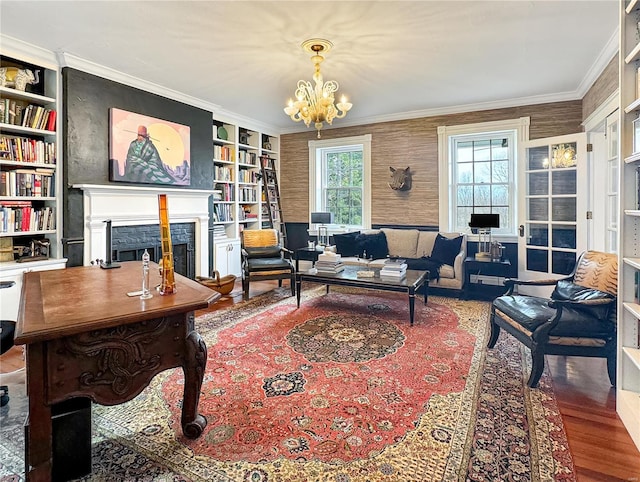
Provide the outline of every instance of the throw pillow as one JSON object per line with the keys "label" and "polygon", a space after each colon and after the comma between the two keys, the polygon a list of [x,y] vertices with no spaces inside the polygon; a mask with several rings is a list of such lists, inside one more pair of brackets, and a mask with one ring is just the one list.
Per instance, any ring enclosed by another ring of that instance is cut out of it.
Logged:
{"label": "throw pillow", "polygon": [[463,237],[459,236],[455,238],[448,238],[438,233],[434,243],[434,246],[431,253],[430,258],[437,260],[446,265],[453,266],[456,257],[460,252]]}
{"label": "throw pillow", "polygon": [[343,234],[333,234],[333,241],[336,247],[337,253],[338,253],[345,257],[357,256],[362,254],[362,248],[358,246],[356,240],[360,232],[356,231]]}
{"label": "throw pillow", "polygon": [[362,256],[366,255],[367,258],[379,259],[386,258],[388,254],[388,246],[386,236],[383,232],[372,234],[359,234],[356,239],[356,242],[361,249]]}

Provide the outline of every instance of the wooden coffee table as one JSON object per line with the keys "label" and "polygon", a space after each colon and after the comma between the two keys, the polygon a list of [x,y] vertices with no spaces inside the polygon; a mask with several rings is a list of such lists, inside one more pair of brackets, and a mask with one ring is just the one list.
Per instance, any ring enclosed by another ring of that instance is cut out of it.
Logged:
{"label": "wooden coffee table", "polygon": [[[297,306],[300,307],[301,289],[301,285],[303,281],[323,284],[327,285],[327,292],[328,294],[330,285],[347,286],[385,291],[402,292],[408,294],[409,300],[410,324],[413,325],[414,319],[414,312],[415,296],[418,289],[424,286],[424,303],[427,304],[429,279],[429,271],[407,270],[406,276],[401,279],[380,278],[380,270],[370,270],[366,268],[346,266],[343,272],[335,274],[318,272],[314,269],[305,271],[296,272],[296,286]],[[374,271],[375,275],[373,278],[361,277],[356,276],[358,271]]]}

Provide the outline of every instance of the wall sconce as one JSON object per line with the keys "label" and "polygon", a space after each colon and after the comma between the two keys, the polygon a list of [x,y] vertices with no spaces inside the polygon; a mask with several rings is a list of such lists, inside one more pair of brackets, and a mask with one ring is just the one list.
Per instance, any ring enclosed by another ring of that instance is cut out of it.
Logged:
{"label": "wall sconce", "polygon": [[311,212],[311,224],[319,224],[318,229],[318,246],[329,246],[329,238],[328,229],[326,224],[331,224],[333,221],[333,217],[332,213],[328,212]]}

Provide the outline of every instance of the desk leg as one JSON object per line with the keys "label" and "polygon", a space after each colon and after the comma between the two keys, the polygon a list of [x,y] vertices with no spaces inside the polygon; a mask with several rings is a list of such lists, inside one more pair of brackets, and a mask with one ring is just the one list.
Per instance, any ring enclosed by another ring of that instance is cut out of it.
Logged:
{"label": "desk leg", "polygon": [[300,306],[301,292],[301,279],[300,277],[296,277],[296,292],[297,304],[297,308],[301,307]]}
{"label": "desk leg", "polygon": [[51,407],[46,403],[47,392],[46,388],[47,378],[44,353],[45,349],[44,342],[32,344],[27,347],[27,367],[29,407],[29,427],[25,450],[25,468],[26,480],[30,482],[50,481],[52,476],[52,430]]}
{"label": "desk leg", "polygon": [[195,330],[190,332],[185,341],[186,345],[186,356],[183,368],[185,379],[183,404],[181,422],[184,435],[188,438],[193,439],[198,438],[202,433],[207,424],[206,418],[197,412],[200,394],[207,358],[207,351],[206,346],[200,335]]}

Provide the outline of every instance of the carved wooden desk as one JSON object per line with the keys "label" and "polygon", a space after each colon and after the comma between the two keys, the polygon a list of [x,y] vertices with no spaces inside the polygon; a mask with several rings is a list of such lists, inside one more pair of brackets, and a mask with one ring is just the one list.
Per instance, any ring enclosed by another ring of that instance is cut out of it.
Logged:
{"label": "carved wooden desk", "polygon": [[[169,368],[182,367],[185,378],[181,423],[184,435],[192,439],[200,436],[207,422],[197,409],[207,356],[205,344],[194,328],[194,310],[206,308],[221,295],[191,280],[176,274],[176,294],[161,297],[155,289],[153,298],[143,301],[137,296],[128,298],[127,293],[141,289],[142,262],[127,262],[117,269],[104,270],[97,267],[78,267],[61,270],[25,273],[16,332],[15,344],[26,344],[27,386],[29,401],[29,428],[26,443],[26,479],[32,481],[46,481],[52,478],[52,434],[51,405],[76,397],[86,397],[103,405],[115,405],[132,399],[142,391],[156,374]],[[161,283],[157,269],[151,269],[151,286]]]}

